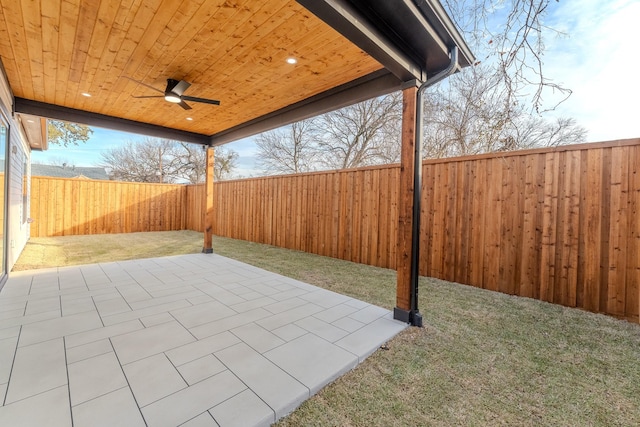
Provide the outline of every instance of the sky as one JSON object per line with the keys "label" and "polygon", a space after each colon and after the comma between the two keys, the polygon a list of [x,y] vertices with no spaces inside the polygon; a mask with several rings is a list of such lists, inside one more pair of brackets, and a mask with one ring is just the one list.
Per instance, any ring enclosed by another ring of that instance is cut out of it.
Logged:
{"label": "sky", "polygon": [[[640,0],[561,0],[550,2],[546,23],[564,34],[545,36],[544,71],[546,77],[573,91],[571,96],[546,117],[560,116],[571,117],[588,130],[587,141],[592,142],[640,137],[640,122],[637,105],[640,99],[640,85],[637,77],[640,73],[640,57],[638,44],[640,40]],[[93,127],[94,132],[89,141],[76,147],[62,147],[52,146],[45,152],[33,152],[32,162],[59,164],[63,162],[77,166],[97,166],[100,162],[100,152],[117,147],[125,142],[140,140],[143,136],[127,134]],[[257,151],[252,137],[226,145],[240,154],[235,176],[247,177],[261,174],[255,163]],[[548,105],[553,104],[555,99],[546,98]]]}

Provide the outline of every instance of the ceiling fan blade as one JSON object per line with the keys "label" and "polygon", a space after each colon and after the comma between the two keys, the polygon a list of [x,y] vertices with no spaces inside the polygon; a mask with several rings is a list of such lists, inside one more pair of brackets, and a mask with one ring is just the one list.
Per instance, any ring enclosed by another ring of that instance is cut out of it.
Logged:
{"label": "ceiling fan blade", "polygon": [[172,92],[178,95],[178,96],[182,96],[185,91],[191,86],[191,84],[183,80],[181,80],[173,87]]}
{"label": "ceiling fan blade", "polygon": [[158,95],[159,96],[153,95],[151,96],[131,96],[134,98],[139,98],[137,99],[146,98],[164,98],[164,96]]}
{"label": "ceiling fan blade", "polygon": [[126,76],[122,76],[140,85],[144,86],[157,92],[164,93],[163,91],[154,87],[144,83],[140,81],[138,81]]}
{"label": "ceiling fan blade", "polygon": [[205,103],[215,105],[220,105],[220,101],[218,100],[207,99],[188,96],[182,96],[181,99],[188,101],[203,103]]}
{"label": "ceiling fan blade", "polygon": [[188,110],[192,109],[193,108],[188,105],[188,104],[183,101],[181,101],[181,102],[177,104],[183,108],[183,109]]}

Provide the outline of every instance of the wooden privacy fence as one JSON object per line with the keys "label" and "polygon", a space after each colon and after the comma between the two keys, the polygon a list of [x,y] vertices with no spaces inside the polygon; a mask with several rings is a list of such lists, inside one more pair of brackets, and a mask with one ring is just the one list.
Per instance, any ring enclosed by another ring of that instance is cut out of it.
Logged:
{"label": "wooden privacy fence", "polygon": [[[640,270],[640,139],[429,161],[423,163],[420,274],[484,288],[608,314],[638,322]],[[220,182],[214,187],[215,213],[214,234],[309,252],[356,262],[396,269],[397,218],[399,165],[388,166]],[[202,231],[204,186],[140,184],[44,178],[32,178],[32,236],[189,229]]]}
{"label": "wooden privacy fence", "polygon": [[[640,139],[429,161],[424,162],[423,173],[420,274],[479,287],[609,314],[638,322],[640,270]],[[380,167],[224,182],[217,183],[215,190],[215,234],[295,249],[381,267],[396,268],[397,211],[399,166]]]}
{"label": "wooden privacy fence", "polygon": [[149,184],[42,177],[32,177],[30,215],[34,220],[29,231],[32,237],[159,231],[184,230],[187,226],[187,212],[185,208],[188,194],[186,186],[166,184]]}

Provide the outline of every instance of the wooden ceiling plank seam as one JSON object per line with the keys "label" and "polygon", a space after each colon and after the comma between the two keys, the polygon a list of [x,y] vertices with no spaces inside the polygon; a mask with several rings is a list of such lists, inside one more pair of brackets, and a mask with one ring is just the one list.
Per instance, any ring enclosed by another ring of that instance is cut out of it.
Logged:
{"label": "wooden ceiling plank seam", "polygon": [[[10,38],[5,14],[0,0],[0,47],[1,51],[6,53],[2,61],[2,66],[3,66],[8,80],[10,76],[15,76],[20,74],[16,66],[16,60]],[[19,89],[18,85],[22,85],[20,81],[15,82],[16,89]],[[11,88],[12,92],[14,89],[12,86]]]}
{"label": "wooden ceiling plank seam", "polygon": [[[201,97],[219,99],[220,95],[211,83],[211,76],[200,74],[197,70],[198,64],[205,58],[216,62],[216,56],[212,53],[212,49],[216,49],[225,43],[214,39],[223,33],[226,40],[232,40],[233,32],[229,32],[228,25],[230,21],[246,25],[251,15],[249,11],[248,2],[238,3],[236,8],[220,7],[217,12],[198,34],[200,38],[189,43],[180,52],[163,70],[157,70],[158,75],[169,77],[170,74],[175,76],[176,69],[181,69],[182,76],[195,85],[189,90],[191,95]],[[189,64],[190,68],[186,71],[185,64]]]}
{"label": "wooden ceiling plank seam", "polygon": [[[146,26],[149,25],[155,14],[155,9],[150,9],[147,1],[141,1],[133,16],[130,19],[130,24],[127,29],[116,59],[116,64],[112,67],[119,71],[118,77],[112,88],[109,102],[104,104],[98,112],[109,115],[114,106],[131,99],[129,95],[138,85],[134,82],[122,76],[130,77],[126,70],[131,62],[132,55],[139,47],[139,43],[136,38],[141,36],[146,30]],[[128,105],[128,108],[133,108],[135,105]],[[114,75],[113,70],[109,75]]]}
{"label": "wooden ceiling plank seam", "polygon": [[[281,22],[295,16],[295,14],[289,14],[287,9],[287,13],[283,15],[278,14],[279,20],[273,19],[273,15],[267,19],[268,23],[259,25],[245,37],[235,45],[234,55],[230,55],[227,51],[219,60],[211,64],[207,64],[203,61],[199,63],[205,66],[200,70],[197,64],[192,72],[204,76],[212,76],[207,79],[210,87],[215,88],[216,94],[235,90],[247,82],[239,79],[238,69],[249,65],[249,76],[260,73],[260,70],[265,64],[258,61],[245,61],[251,51],[267,50],[260,45],[261,41],[265,39],[265,34],[269,34],[271,38],[281,26]],[[238,60],[241,57],[245,57],[243,61]],[[237,100],[230,99],[230,101],[236,102]],[[208,95],[205,91],[204,95]],[[262,41],[263,44],[267,42]]]}
{"label": "wooden ceiling plank seam", "polygon": [[[175,74],[177,69],[183,68],[184,64],[189,64],[193,63],[192,58],[198,54],[198,59],[203,55],[210,56],[204,49],[210,49],[212,44],[209,41],[210,34],[217,32],[212,28],[215,23],[221,22],[225,22],[233,16],[237,16],[237,11],[227,7],[223,7],[218,5],[215,9],[201,25],[195,33],[191,40],[187,40],[176,53],[171,56],[167,55],[168,61],[159,62],[149,73],[151,75],[164,76],[169,79],[170,75],[176,77],[180,77]],[[182,78],[188,78],[191,83],[197,83],[197,78],[191,73],[183,75]],[[202,8],[209,7],[209,4],[204,4]],[[239,6],[243,7],[243,3]]]}
{"label": "wooden ceiling plank seam", "polygon": [[[157,60],[157,57],[149,57],[151,49],[164,29],[166,24],[182,4],[182,2],[171,0],[163,0],[155,11],[153,15],[146,26],[145,30],[140,35],[139,41],[128,62],[124,70],[125,75],[140,81],[146,77],[146,70],[139,71],[140,64],[147,60]],[[136,18],[133,27],[135,27],[138,21]],[[146,7],[146,1],[143,7]]]}
{"label": "wooden ceiling plank seam", "polygon": [[[175,12],[180,7],[181,2],[167,0],[163,0],[154,7],[150,6],[148,1],[144,1],[141,7],[138,11],[131,27],[124,40],[133,40],[135,45],[122,70],[121,76],[129,77],[140,81],[144,79],[146,75],[146,70],[139,70],[140,64],[148,59],[149,51],[151,47],[164,27],[165,23]],[[124,92],[118,94],[112,105],[119,105],[123,102],[127,102],[130,96],[130,91],[137,86],[134,82],[129,81],[127,85],[130,89]],[[105,114],[112,115],[105,111]],[[151,58],[155,60],[158,58]]]}
{"label": "wooden ceiling plank seam", "polygon": [[57,74],[58,70],[57,63],[57,54],[59,39],[60,13],[60,3],[52,1],[42,2],[42,27],[41,27],[43,43],[43,55],[45,79],[44,92],[44,99],[55,99],[55,90],[57,82]]}
{"label": "wooden ceiling plank seam", "polygon": [[[257,11],[259,14],[243,10],[242,12],[247,18],[242,20],[242,25],[250,26],[254,29],[245,36],[236,37],[234,35],[238,33],[240,26],[237,20],[229,20],[220,26],[220,31],[214,32],[212,35],[213,40],[208,40],[204,45],[214,47],[204,55],[196,51],[196,60],[192,69],[192,73],[196,75],[205,75],[206,70],[212,68],[227,70],[230,62],[234,61],[229,52],[235,52],[244,43],[255,38],[258,31],[269,34],[276,25],[273,17],[277,14],[283,19],[286,17],[293,16],[293,11],[290,13],[283,13],[282,10],[291,6],[275,7],[278,3],[272,2],[265,2]],[[259,20],[252,22],[256,15],[261,16]],[[227,40],[234,40],[233,44]],[[241,48],[245,49],[248,47],[244,46]]]}
{"label": "wooden ceiling plank seam", "polygon": [[[77,94],[76,102],[80,105],[81,109],[85,109],[85,105],[93,105],[97,95],[100,91],[101,83],[98,79],[100,66],[102,59],[105,54],[106,42],[111,36],[118,11],[116,3],[109,1],[102,1],[98,13],[98,17],[92,33],[82,74],[83,76],[80,83],[81,93]],[[82,93],[89,93],[91,97],[82,96]]]}
{"label": "wooden ceiling plank seam", "polygon": [[[305,60],[300,60],[296,66],[288,65],[282,57],[282,68],[289,68],[289,72],[285,74],[279,74],[277,79],[273,79],[273,69],[266,69],[261,73],[255,72],[251,74],[243,70],[232,70],[238,75],[252,75],[255,79],[251,85],[238,86],[235,93],[236,97],[241,98],[253,94],[255,98],[263,93],[274,93],[273,86],[280,86],[283,80],[287,80],[290,75],[300,75],[304,73],[321,78],[323,76],[316,76],[317,70],[305,70]],[[305,32],[301,38],[293,41],[288,51],[293,50],[293,47],[298,46],[300,51],[316,52],[320,47],[345,40],[336,32],[329,32],[329,37],[318,39],[314,32]],[[352,61],[356,64],[348,63],[338,69],[334,67],[341,62],[332,60],[332,80],[338,75],[348,75],[355,65],[362,61],[358,60]],[[367,68],[358,74],[367,74],[383,67],[372,58]],[[328,83],[310,92],[299,90],[300,94],[316,94],[326,90],[332,85]],[[284,92],[290,89],[291,93],[295,93],[295,89],[301,89],[298,82],[292,82],[290,87],[283,89]],[[352,44],[353,49],[364,58],[369,56]],[[353,59],[354,52],[349,51],[348,55]],[[238,120],[243,120],[236,114],[232,114]],[[325,73],[329,68],[330,64],[326,63]],[[255,92],[255,87],[260,87],[259,92]],[[301,95],[301,99],[296,99],[295,103],[300,100],[306,95]],[[245,67],[253,67],[247,63],[245,63]],[[278,108],[285,107],[281,103]],[[317,78],[313,83],[317,85]],[[266,101],[260,99],[261,103]]]}
{"label": "wooden ceiling plank seam", "polygon": [[[237,8],[222,8],[223,10],[228,9],[229,14],[222,14],[225,17],[224,24],[220,25],[219,30],[213,33],[220,33],[225,35],[222,40],[233,40],[233,34],[238,31],[239,27],[246,25],[252,15],[251,9],[244,7],[244,4],[239,4]],[[163,117],[162,112],[156,109],[153,105],[149,104],[145,113],[158,120]],[[205,76],[201,71],[197,70],[197,64],[203,60],[199,59],[198,61],[193,61],[196,65],[187,73],[187,77],[192,76]],[[199,54],[199,58],[215,58],[216,56],[210,53],[204,52],[200,49],[194,48],[194,54]],[[202,97],[213,97],[217,98],[219,94],[215,93],[207,94],[205,91],[196,95]],[[225,44],[221,42],[217,43],[208,42],[203,45],[218,46]],[[229,22],[235,23],[234,27],[230,29],[226,27]],[[205,77],[200,77],[207,80],[207,87],[210,87],[210,79]],[[238,19],[239,16],[246,16],[246,18]],[[269,3],[276,4],[274,1]],[[169,71],[167,70],[165,74]]]}
{"label": "wooden ceiling plank seam", "polygon": [[126,60],[135,45],[131,42],[127,43],[126,37],[143,0],[134,0],[128,5],[121,4],[118,10],[110,36],[105,45],[105,51],[101,61],[102,67],[99,79],[105,89],[106,96],[100,96],[101,102],[95,103],[95,108],[97,112],[105,111],[106,106],[113,105],[119,94],[121,94],[129,81],[121,78]]}
{"label": "wooden ceiling plank seam", "polygon": [[76,33],[75,29],[77,26],[80,13],[80,7],[77,1],[71,1],[61,0],[61,13],[58,44],[58,61],[57,59],[58,68],[56,72],[56,95],[55,104],[60,105],[65,105],[69,90],[67,86],[70,81],[71,63],[74,46],[74,42]]}
{"label": "wooden ceiling plank seam", "polygon": [[[217,121],[221,121],[228,125],[230,120],[233,122],[239,122],[248,118],[240,111],[230,113],[226,107],[222,110],[227,112],[226,114],[222,113],[219,114],[220,119]],[[265,73],[259,76],[267,83],[274,83],[273,74],[273,68],[263,72]],[[334,74],[336,75],[347,74],[353,71],[354,64],[347,64],[347,65],[337,70]],[[165,108],[158,108],[154,106],[149,108],[155,112],[153,119],[154,121],[156,119],[155,115],[158,115],[157,120],[166,115]],[[266,109],[273,106],[280,108],[287,106],[278,100],[273,104],[268,103],[261,100],[259,102],[264,104],[262,108]],[[308,36],[308,32],[303,31],[300,40],[306,40],[306,38],[310,38],[310,43],[305,41],[304,45],[311,44],[313,50],[315,50],[316,46],[312,45],[314,38],[318,38],[314,35],[313,37]],[[366,69],[367,73],[381,68],[381,65],[374,60],[372,58],[370,67]],[[312,92],[313,94],[322,92],[332,86],[331,82],[321,86]],[[337,32],[330,32],[335,42],[338,40],[343,40]],[[358,48],[353,45],[351,45],[353,49],[363,57],[367,56]],[[291,84],[292,93],[295,92],[296,86],[295,82]],[[299,40],[291,40],[292,46],[299,44]],[[327,44],[326,39],[322,39],[319,43],[321,45]],[[249,85],[241,86],[250,91]],[[281,74],[276,81],[280,82],[282,78]],[[229,116],[229,120],[224,120],[223,116]],[[289,65],[285,63],[283,58],[282,62],[284,66]],[[292,71],[295,73],[300,73],[299,68],[298,71]],[[247,96],[243,92],[243,97]],[[176,115],[174,120],[178,120]],[[305,91],[300,91],[301,93],[305,93]],[[291,70],[295,70],[294,66]],[[353,56],[350,53],[349,56]],[[151,111],[150,114],[154,114]],[[190,125],[194,127],[194,124]],[[249,47],[250,49],[254,47]],[[299,99],[294,100],[298,101]]]}
{"label": "wooden ceiling plank seam", "polygon": [[[323,85],[318,87],[318,83],[323,80],[323,74],[329,71],[331,76],[331,80],[334,80],[336,76],[352,74],[358,52],[350,51],[350,58],[344,64],[339,61],[334,61],[332,65],[333,70],[329,70],[330,63],[324,63],[325,67],[322,71],[319,67],[321,61],[311,62],[309,66],[300,60],[295,66],[289,66],[290,70],[286,73],[279,75],[277,80],[273,78],[273,70],[266,70],[262,73],[253,73],[254,79],[251,86],[247,85],[238,87],[235,92],[236,97],[242,98],[252,93],[255,95],[265,93],[279,93],[274,90],[276,85],[281,88],[279,92],[286,92],[291,89],[290,93],[294,93],[297,87],[301,97],[306,96],[305,86],[300,86],[299,80],[305,81],[304,76],[310,77],[314,77],[313,84],[315,88],[314,93],[322,92],[328,88]],[[361,74],[367,74],[383,67],[372,59],[369,63],[369,67]],[[281,87],[282,82],[287,80],[291,81],[290,86]],[[283,67],[288,65],[284,60]],[[362,58],[367,57],[362,53]],[[253,88],[258,87],[258,92]],[[289,78],[295,75],[295,79]],[[301,99],[296,99],[295,102],[299,101]]]}
{"label": "wooden ceiling plank seam", "polygon": [[[269,102],[269,94],[277,93],[275,90],[277,86],[282,84],[282,75],[277,79],[273,79],[273,74],[263,77],[268,84],[263,85],[259,84],[262,88],[259,92],[252,94],[251,89],[247,86],[249,92],[244,93],[240,96],[248,98],[251,96],[255,103],[259,103],[263,113],[285,107],[287,104],[284,102],[282,97],[276,98]],[[324,79],[325,78],[315,79],[316,84],[323,84],[308,90],[300,90],[299,82],[293,81],[285,87],[279,87],[279,92],[315,94],[320,93],[334,86],[335,76],[349,76],[354,70],[354,65],[349,63],[339,68],[332,69],[330,78]],[[219,120],[227,126],[238,124],[251,118],[245,108],[241,108],[239,103],[234,103],[230,106],[216,110]],[[383,67],[371,58],[371,63],[369,68],[362,70],[358,70],[358,75],[365,74],[381,69]],[[296,102],[306,97],[301,96]],[[354,75],[354,80],[357,75]]]}
{"label": "wooden ceiling plank seam", "polygon": [[100,74],[101,76],[99,81],[102,86],[109,89],[109,97],[114,91],[117,92],[122,88],[118,87],[125,84],[121,82],[120,76],[124,67],[124,60],[120,58],[128,57],[127,53],[132,51],[125,43],[127,34],[140,7],[142,0],[132,0],[129,5],[121,3],[116,14],[109,37],[105,42],[105,46],[100,63],[101,65]]}
{"label": "wooden ceiling plank seam", "polygon": [[[182,71],[174,70],[170,75],[162,76],[162,81],[158,82],[158,76],[157,69],[166,67],[169,63],[173,62],[177,52],[181,50],[201,27],[205,25],[210,16],[202,6],[202,3],[197,3],[190,1],[186,1],[186,8],[179,8],[176,13],[168,22],[173,27],[177,27],[179,30],[173,29],[167,25],[155,44],[151,47],[150,57],[159,59],[152,61],[144,61],[140,67],[148,70],[145,75],[141,80],[148,84],[160,84],[159,90],[163,88],[166,82],[166,78],[171,78],[182,79],[187,77]],[[198,16],[196,22],[192,22],[194,16]],[[186,9],[193,7],[193,13],[186,13],[192,9]],[[184,38],[185,42],[181,42]]]}
{"label": "wooden ceiling plank seam", "polygon": [[83,76],[84,71],[92,35],[98,22],[98,15],[100,8],[100,2],[95,2],[82,0],[79,13],[78,20],[79,25],[76,26],[76,29],[70,66],[69,82],[80,84]]}
{"label": "wooden ceiling plank seam", "polygon": [[[34,93],[32,83],[30,79],[31,73],[31,62],[28,55],[25,30],[21,22],[22,12],[21,3],[7,5],[5,0],[2,2],[3,14],[5,15],[8,27],[12,29],[8,33],[12,51],[19,71],[16,75],[11,76],[10,84],[13,92],[23,94],[26,96],[34,97]],[[8,12],[10,7],[15,13]]]}
{"label": "wooden ceiling plank seam", "polygon": [[22,0],[23,22],[26,37],[27,49],[31,64],[31,77],[33,85],[34,97],[40,100],[44,99],[44,68],[42,32],[42,19],[40,6],[39,2],[31,2],[28,0]]}

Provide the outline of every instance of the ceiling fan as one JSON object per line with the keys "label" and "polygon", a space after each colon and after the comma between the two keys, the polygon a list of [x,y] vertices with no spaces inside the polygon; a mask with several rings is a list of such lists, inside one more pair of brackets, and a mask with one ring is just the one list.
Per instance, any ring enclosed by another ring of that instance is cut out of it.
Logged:
{"label": "ceiling fan", "polygon": [[140,96],[132,96],[135,98],[164,98],[166,101],[177,104],[186,110],[190,110],[192,107],[188,105],[185,101],[189,101],[216,105],[220,105],[220,101],[216,100],[195,97],[184,95],[184,93],[191,85],[190,83],[185,81],[186,80],[167,79],[167,85],[165,90],[163,91],[139,81],[127,77],[128,79],[153,90],[164,94],[162,95]]}

